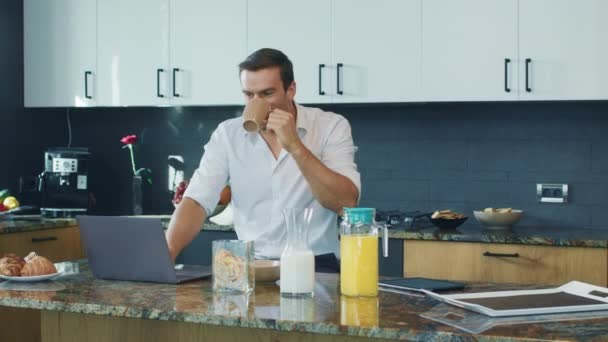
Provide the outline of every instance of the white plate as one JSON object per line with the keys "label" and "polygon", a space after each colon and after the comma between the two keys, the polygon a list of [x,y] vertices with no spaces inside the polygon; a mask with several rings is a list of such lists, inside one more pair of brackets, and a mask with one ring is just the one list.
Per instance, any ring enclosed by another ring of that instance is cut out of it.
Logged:
{"label": "white plate", "polygon": [[43,275],[35,276],[7,276],[0,274],[0,278],[3,279],[18,282],[35,282],[39,281],[48,280],[58,276],[62,274],[64,272],[58,272],[56,273]]}

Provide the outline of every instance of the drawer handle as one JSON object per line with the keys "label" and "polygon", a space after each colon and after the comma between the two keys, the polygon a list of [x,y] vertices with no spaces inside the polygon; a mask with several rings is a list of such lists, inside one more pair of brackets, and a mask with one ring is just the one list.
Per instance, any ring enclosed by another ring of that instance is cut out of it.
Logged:
{"label": "drawer handle", "polygon": [[509,85],[508,74],[508,66],[511,61],[511,59],[507,58],[504,61],[504,91],[508,93],[512,91],[511,90],[508,85]]}
{"label": "drawer handle", "polygon": [[318,89],[319,95],[325,95],[325,93],[322,89],[322,70],[325,66],[325,64],[319,64],[318,69]]}
{"label": "drawer handle", "polygon": [[532,92],[532,88],[530,87],[529,76],[530,70],[529,72],[529,67],[532,61],[532,59],[528,58],[525,61],[525,84],[526,92]]}
{"label": "drawer handle", "polygon": [[88,82],[88,76],[92,75],[92,72],[90,71],[85,71],[84,76],[85,94],[85,98],[90,99],[92,99],[92,96],[89,95]]}
{"label": "drawer handle", "polygon": [[337,94],[339,95],[343,95],[343,91],[341,89],[340,74],[340,70],[343,66],[343,64],[341,63],[337,63],[337,75],[336,73],[337,79]]}
{"label": "drawer handle", "polygon": [[508,253],[495,253],[487,251],[482,255],[492,257],[510,257],[515,258],[519,257],[519,254],[517,253],[510,254]]}
{"label": "drawer handle", "polygon": [[32,243],[44,242],[49,241],[54,241],[58,240],[58,238],[54,236],[47,236],[49,237],[45,237],[33,238],[31,239]]}
{"label": "drawer handle", "polygon": [[176,90],[176,76],[177,72],[182,71],[178,68],[173,68],[172,76],[173,76],[172,80],[173,92],[173,96],[176,97],[180,97],[180,95]]}
{"label": "drawer handle", "polygon": [[157,69],[157,97],[162,98],[165,96],[160,92],[160,76],[163,71],[164,73],[164,69],[159,69],[161,68]]}

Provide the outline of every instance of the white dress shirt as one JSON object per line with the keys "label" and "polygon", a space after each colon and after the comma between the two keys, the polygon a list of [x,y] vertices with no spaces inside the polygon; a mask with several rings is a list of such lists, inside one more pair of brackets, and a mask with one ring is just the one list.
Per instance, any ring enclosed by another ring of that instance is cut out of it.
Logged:
{"label": "white dress shirt", "polygon": [[[339,248],[337,224],[337,214],[321,205],[313,195],[311,189],[291,155],[283,149],[276,160],[267,144],[258,133],[247,133],[242,126],[242,116],[224,121],[217,128],[206,145],[199,167],[194,173],[184,195],[198,202],[208,214],[213,212],[218,202],[221,190],[229,181],[231,188],[234,213],[234,227],[239,239],[254,241],[255,257],[278,259],[285,246],[287,235],[286,225],[282,210],[286,208],[313,208],[313,214],[308,235],[308,241],[315,255],[334,253],[339,257]],[[318,109],[297,105],[297,132],[304,145],[328,168],[350,179],[361,193],[360,175],[354,161],[354,148],[350,125],[343,116]]]}

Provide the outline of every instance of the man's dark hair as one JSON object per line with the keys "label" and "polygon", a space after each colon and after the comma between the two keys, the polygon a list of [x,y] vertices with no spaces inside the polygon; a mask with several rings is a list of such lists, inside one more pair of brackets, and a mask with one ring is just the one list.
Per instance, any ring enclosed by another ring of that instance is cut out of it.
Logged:
{"label": "man's dark hair", "polygon": [[280,74],[284,89],[285,91],[290,86],[294,79],[293,67],[292,63],[284,53],[278,50],[270,48],[262,48],[249,55],[244,61],[239,64],[239,76],[243,70],[256,71],[267,68],[278,67],[280,70]]}

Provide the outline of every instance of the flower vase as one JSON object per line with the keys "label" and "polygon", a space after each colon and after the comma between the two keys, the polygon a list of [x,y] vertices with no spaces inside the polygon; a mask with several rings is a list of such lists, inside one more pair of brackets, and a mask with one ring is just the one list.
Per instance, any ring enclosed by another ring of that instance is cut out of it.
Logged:
{"label": "flower vase", "polygon": [[143,212],[142,201],[143,200],[142,191],[143,180],[141,176],[133,176],[132,181],[132,207],[133,211],[132,212],[133,215],[142,215]]}

